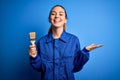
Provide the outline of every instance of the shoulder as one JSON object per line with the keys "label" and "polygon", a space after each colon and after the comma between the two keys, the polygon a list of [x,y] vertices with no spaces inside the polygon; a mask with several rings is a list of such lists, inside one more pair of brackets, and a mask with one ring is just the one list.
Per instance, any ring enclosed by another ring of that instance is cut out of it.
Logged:
{"label": "shoulder", "polygon": [[42,42],[44,41],[45,42],[49,36],[49,34],[47,34],[43,36],[38,39],[38,43],[39,42],[43,41]]}
{"label": "shoulder", "polygon": [[70,38],[79,39],[76,35],[68,32],[66,32],[66,35],[70,37]]}
{"label": "shoulder", "polygon": [[79,38],[75,35],[71,33],[65,31],[62,35],[61,39],[67,42],[74,43],[72,44],[76,43],[79,43]]}

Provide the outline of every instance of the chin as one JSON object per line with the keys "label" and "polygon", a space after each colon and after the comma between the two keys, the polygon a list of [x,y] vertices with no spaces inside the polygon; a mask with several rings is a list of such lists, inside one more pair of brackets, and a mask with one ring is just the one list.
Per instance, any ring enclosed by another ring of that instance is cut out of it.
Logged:
{"label": "chin", "polygon": [[62,27],[61,26],[61,25],[52,25],[56,28]]}

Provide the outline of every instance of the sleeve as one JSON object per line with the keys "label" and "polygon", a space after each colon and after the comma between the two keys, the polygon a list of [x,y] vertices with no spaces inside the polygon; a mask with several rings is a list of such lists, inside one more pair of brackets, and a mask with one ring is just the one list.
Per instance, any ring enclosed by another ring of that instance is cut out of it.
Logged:
{"label": "sleeve", "polygon": [[37,43],[37,56],[34,58],[30,58],[30,63],[33,68],[39,72],[46,72],[48,69],[51,70],[53,69],[53,66],[50,61],[49,62],[46,58],[45,59],[43,55],[41,55],[41,51],[46,49],[44,49],[44,43],[46,43],[42,40],[39,40]]}
{"label": "sleeve", "polygon": [[40,71],[40,68],[42,63],[40,58],[38,54],[35,58],[30,57],[30,63],[33,68],[38,71]]}
{"label": "sleeve", "polygon": [[89,52],[90,51],[86,50],[85,46],[81,51],[80,46],[79,39],[76,39],[76,46],[74,60],[74,65],[73,72],[77,72],[81,70],[85,64],[89,59]]}
{"label": "sleeve", "polygon": [[37,56],[34,58],[30,57],[30,63],[33,68],[38,71],[42,71],[42,67],[43,63],[40,56],[40,45],[38,40],[36,47],[37,49]]}

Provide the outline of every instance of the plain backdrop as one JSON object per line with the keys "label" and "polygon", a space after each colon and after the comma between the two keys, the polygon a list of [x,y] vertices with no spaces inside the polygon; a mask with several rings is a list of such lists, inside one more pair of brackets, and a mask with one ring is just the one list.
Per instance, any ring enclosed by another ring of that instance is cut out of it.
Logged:
{"label": "plain backdrop", "polygon": [[50,24],[48,21],[48,17],[50,9],[55,5],[59,4],[60,5],[64,6],[68,14],[67,31],[75,35],[79,38],[81,47],[81,49],[86,46],[92,43],[98,44],[100,43],[104,44],[104,46],[100,48],[90,52],[90,59],[81,71],[77,73],[75,73],[75,76],[76,80],[120,80],[120,48],[120,31],[119,33],[120,27],[120,1],[118,0],[0,0],[0,80],[40,80],[40,73],[36,71],[31,67],[29,59],[28,50],[30,44],[29,39],[29,32],[34,31],[37,33],[36,41],[41,37],[47,34]]}

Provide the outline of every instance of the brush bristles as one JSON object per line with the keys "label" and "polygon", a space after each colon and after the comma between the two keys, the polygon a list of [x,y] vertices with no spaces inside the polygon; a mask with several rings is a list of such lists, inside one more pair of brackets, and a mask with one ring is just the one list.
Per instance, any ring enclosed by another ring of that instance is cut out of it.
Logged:
{"label": "brush bristles", "polygon": [[29,33],[30,39],[35,39],[36,37],[36,33],[35,32],[31,32]]}

